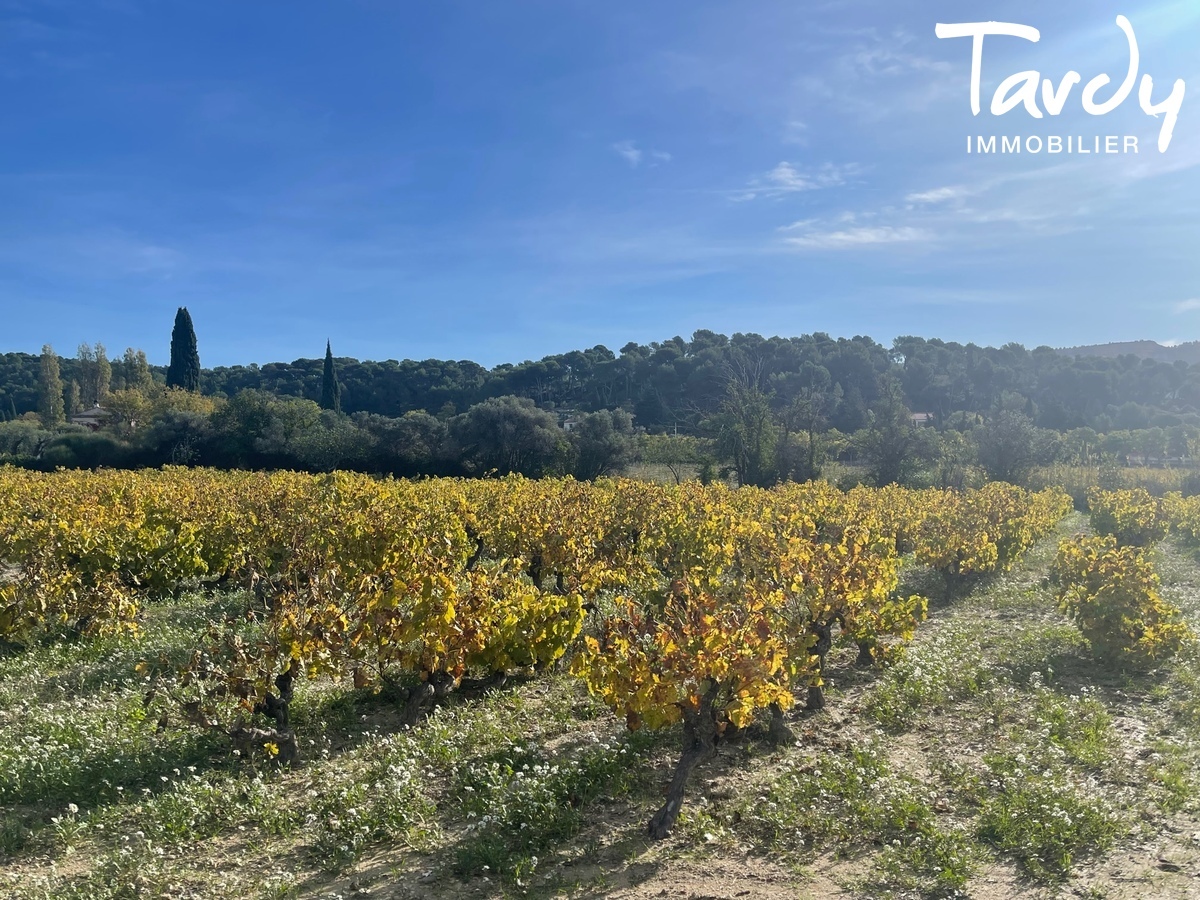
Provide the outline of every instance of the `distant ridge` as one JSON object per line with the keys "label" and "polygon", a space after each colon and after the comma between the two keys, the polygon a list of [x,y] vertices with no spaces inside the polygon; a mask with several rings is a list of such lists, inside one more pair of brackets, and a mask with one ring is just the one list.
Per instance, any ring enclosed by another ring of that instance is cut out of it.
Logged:
{"label": "distant ridge", "polygon": [[1192,341],[1170,346],[1166,346],[1150,340],[1143,340],[1079,346],[1057,349],[1059,353],[1068,356],[1118,357],[1124,355],[1130,355],[1169,363],[1181,360],[1189,364],[1200,363],[1200,341]]}

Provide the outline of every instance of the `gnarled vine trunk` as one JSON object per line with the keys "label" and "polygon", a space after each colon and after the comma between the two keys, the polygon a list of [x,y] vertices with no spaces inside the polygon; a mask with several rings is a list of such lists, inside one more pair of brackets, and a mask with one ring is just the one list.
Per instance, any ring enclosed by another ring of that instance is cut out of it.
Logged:
{"label": "gnarled vine trunk", "polygon": [[494,673],[490,678],[470,683],[462,682],[452,674],[444,671],[427,672],[426,679],[402,691],[404,702],[402,720],[406,725],[415,725],[427,707],[444,699],[462,686],[474,688],[503,685],[507,677],[503,672]]}
{"label": "gnarled vine trunk", "polygon": [[235,748],[247,756],[268,744],[277,747],[277,759],[282,765],[291,766],[299,760],[298,744],[290,724],[290,704],[294,697],[294,681],[300,667],[294,659],[288,669],[275,677],[274,681],[278,694],[266,693],[262,701],[255,705],[254,712],[275,721],[275,729],[264,729],[240,725],[232,729],[229,734]]}
{"label": "gnarled vine trunk", "polygon": [[[832,646],[832,623],[814,623],[811,627],[813,632],[817,637],[817,641],[811,652],[818,658],[816,674],[818,681],[823,674],[825,658]],[[806,703],[806,710],[811,711],[817,711],[823,709],[826,704],[823,688],[821,684],[814,683],[809,685]]]}
{"label": "gnarled vine trunk", "polygon": [[768,741],[775,746],[782,746],[792,744],[797,740],[793,731],[787,726],[782,709],[778,703],[772,703],[770,707],[771,718],[768,728]]}
{"label": "gnarled vine trunk", "polygon": [[858,641],[858,655],[855,661],[855,667],[866,668],[872,666],[875,662],[875,657],[874,655],[875,645],[873,641],[863,640]]}
{"label": "gnarled vine trunk", "polygon": [[693,712],[685,711],[683,723],[684,734],[683,751],[668,789],[666,802],[647,824],[650,838],[658,840],[668,836],[679,815],[687,782],[696,767],[716,754],[717,727],[716,714],[713,706],[717,693],[715,685],[701,697],[698,710]]}

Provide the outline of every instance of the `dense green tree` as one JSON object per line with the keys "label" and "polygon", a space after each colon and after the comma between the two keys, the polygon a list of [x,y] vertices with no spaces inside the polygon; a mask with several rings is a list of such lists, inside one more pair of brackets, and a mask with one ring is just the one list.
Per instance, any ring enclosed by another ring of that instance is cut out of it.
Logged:
{"label": "dense green tree", "polygon": [[976,439],[978,459],[991,480],[1021,483],[1036,463],[1037,431],[1031,419],[1022,413],[1011,410],[1003,410],[976,432]]}
{"label": "dense green tree", "polygon": [[894,483],[904,485],[911,484],[919,472],[936,459],[940,443],[937,434],[932,428],[915,424],[905,402],[899,382],[888,375],[880,381],[879,399],[870,411],[868,426],[855,436],[855,448],[866,464],[871,482],[879,487]]}
{"label": "dense green tree", "polygon": [[298,462],[303,469],[314,472],[329,472],[339,469],[360,470],[372,454],[372,440],[345,417],[331,410],[322,410],[316,423],[295,435],[287,447],[288,454]]}
{"label": "dense green tree", "polygon": [[146,395],[134,388],[124,388],[109,393],[105,403],[105,409],[109,413],[108,426],[119,435],[128,436],[136,430],[140,423],[144,423],[150,414],[152,406]]}
{"label": "dense green tree", "polygon": [[137,442],[144,451],[146,463],[152,465],[194,465],[202,462],[214,465],[224,464],[222,460],[212,454],[213,433],[212,418],[199,412],[164,407],[147,427],[138,429]]}
{"label": "dense green tree", "polygon": [[[223,467],[242,468],[259,468],[269,466],[272,461],[267,454],[280,446],[280,432],[286,430],[287,426],[281,426],[275,415],[275,407],[279,400],[267,392],[256,390],[244,390],[239,392],[219,411],[211,417],[212,437],[205,459]],[[316,404],[312,403],[314,419],[318,410]]]}
{"label": "dense green tree", "polygon": [[1063,461],[1072,465],[1090,465],[1097,461],[1100,453],[1100,435],[1093,429],[1085,427],[1072,430],[1063,435]]}
{"label": "dense green tree", "polygon": [[107,433],[73,432],[58,435],[47,441],[41,452],[41,465],[53,468],[98,468],[102,467],[121,468],[136,466],[139,462],[130,445]]}
{"label": "dense green tree", "polygon": [[69,418],[81,412],[83,407],[81,391],[79,383],[73,379],[67,383],[64,393],[64,415]]}
{"label": "dense green tree", "polygon": [[46,443],[53,438],[53,434],[43,429],[36,422],[18,421],[9,421],[0,424],[0,462],[14,462],[19,463],[35,460]]}
{"label": "dense green tree", "polygon": [[370,454],[364,465],[366,470],[406,477],[458,474],[457,461],[449,445],[449,429],[447,422],[424,411],[412,411],[395,418],[363,413],[354,414],[353,421],[370,443]]}
{"label": "dense green tree", "polygon": [[97,343],[94,348],[86,342],[79,345],[77,353],[76,374],[74,381],[79,389],[79,400],[83,409],[90,409],[103,403],[110,390],[112,375],[112,368],[103,344]]}
{"label": "dense green tree", "polygon": [[121,363],[121,372],[124,388],[136,390],[146,395],[153,391],[155,383],[145,352],[131,347],[125,350]]}
{"label": "dense green tree", "polygon": [[1192,455],[1192,449],[1200,430],[1190,426],[1179,425],[1168,428],[1167,433],[1167,452],[1169,456],[1181,461],[1190,459]]}
{"label": "dense green tree", "polygon": [[768,486],[778,481],[776,450],[780,432],[771,409],[769,397],[759,388],[757,373],[742,367],[729,377],[724,398],[716,415],[709,420],[718,454],[730,462],[740,485]]}
{"label": "dense green tree", "polygon": [[974,445],[967,434],[956,430],[948,430],[940,435],[940,450],[937,457],[936,478],[935,485],[944,489],[963,490],[977,485],[983,479],[978,476],[977,457]]}
{"label": "dense green tree", "polygon": [[200,386],[201,369],[196,337],[191,317],[186,307],[180,307],[177,312],[171,338],[170,351],[170,363],[167,371],[166,382],[167,388],[178,388],[189,391],[196,391]]}
{"label": "dense green tree", "polygon": [[632,418],[628,412],[619,409],[593,412],[581,417],[570,434],[570,440],[574,450],[574,462],[572,470],[575,477],[582,480],[592,480],[607,475],[620,474],[635,458],[637,450]]}
{"label": "dense green tree", "polygon": [[341,413],[341,387],[338,381],[334,360],[332,355],[330,342],[328,340],[323,368],[320,405],[322,409],[329,410],[337,413]]}
{"label": "dense green tree", "polygon": [[43,427],[49,430],[64,424],[64,387],[61,379],[59,361],[51,346],[47,344],[42,347],[39,387],[38,413]]}
{"label": "dense green tree", "polygon": [[825,460],[825,449],[821,434],[825,428],[826,422],[823,414],[826,397],[822,393],[807,389],[797,395],[781,415],[780,420],[782,431],[777,452],[777,467],[781,478],[799,481],[808,481],[820,477],[822,466]]}
{"label": "dense green tree", "polygon": [[257,451],[271,457],[286,457],[303,435],[321,428],[322,408],[311,400],[300,398],[280,398],[268,397],[266,404],[267,416],[266,424],[259,435],[255,447]]}
{"label": "dense green tree", "polygon": [[1105,455],[1126,466],[1129,462],[1129,456],[1135,453],[1137,449],[1137,439],[1135,433],[1124,430],[1106,432],[1101,443],[1102,449]]}
{"label": "dense green tree", "polygon": [[94,368],[94,379],[92,385],[95,395],[95,404],[103,404],[110,391],[112,375],[112,368],[107,356],[106,349],[103,344],[97,343],[94,350],[95,361]]}
{"label": "dense green tree", "polygon": [[566,445],[564,434],[553,414],[539,408],[528,398],[507,396],[487,400],[474,406],[450,422],[451,435],[458,449],[458,455],[468,472],[475,474],[497,473],[501,474],[518,473],[534,477],[552,472]]}

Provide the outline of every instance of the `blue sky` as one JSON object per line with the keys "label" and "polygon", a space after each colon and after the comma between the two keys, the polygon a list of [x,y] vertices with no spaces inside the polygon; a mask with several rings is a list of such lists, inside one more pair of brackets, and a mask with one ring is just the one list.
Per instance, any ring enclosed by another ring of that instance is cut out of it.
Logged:
{"label": "blue sky", "polygon": [[[1200,60],[1200,4],[1184,2],[876,2],[484,0],[291,2],[144,0],[0,0],[0,350],[37,351],[45,341],[67,355],[82,341],[103,341],[114,355],[132,344],[164,364],[175,307],[190,307],[205,366],[317,357],[330,337],[336,354],[375,359],[444,357],[498,364],[604,343],[611,348],[695,331],[868,334],[886,344],[900,334],[1036,346],[1147,338],[1171,342],[1200,338]],[[1160,122],[1140,110],[1136,93],[1107,117],[1085,115],[1076,86],[1060,117],[1034,120],[1022,109],[994,118],[987,105],[1003,77],[1032,68],[1057,82],[1068,69],[1121,83],[1129,54],[1116,15],[1130,18],[1157,103],[1181,77],[1188,90],[1168,152],[1155,149]],[[967,156],[967,134],[1138,135],[1138,156]],[[1040,43],[988,37],[983,53],[984,113],[969,112],[970,40],[937,40],[934,24],[997,19],[1040,28]]]}

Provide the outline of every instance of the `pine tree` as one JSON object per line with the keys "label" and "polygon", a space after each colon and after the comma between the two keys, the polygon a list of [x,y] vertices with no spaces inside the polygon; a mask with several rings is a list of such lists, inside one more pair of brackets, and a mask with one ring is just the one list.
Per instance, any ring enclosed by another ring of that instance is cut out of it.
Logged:
{"label": "pine tree", "polygon": [[38,411],[43,427],[51,429],[64,424],[64,396],[58,358],[48,343],[42,349],[39,383],[39,396]]}
{"label": "pine tree", "polygon": [[340,413],[341,409],[341,389],[337,379],[335,366],[328,340],[323,371],[320,407]]}
{"label": "pine tree", "polygon": [[170,359],[165,386],[191,391],[195,391],[199,388],[200,374],[200,363],[192,320],[186,307],[180,307],[177,312],[171,338]]}

